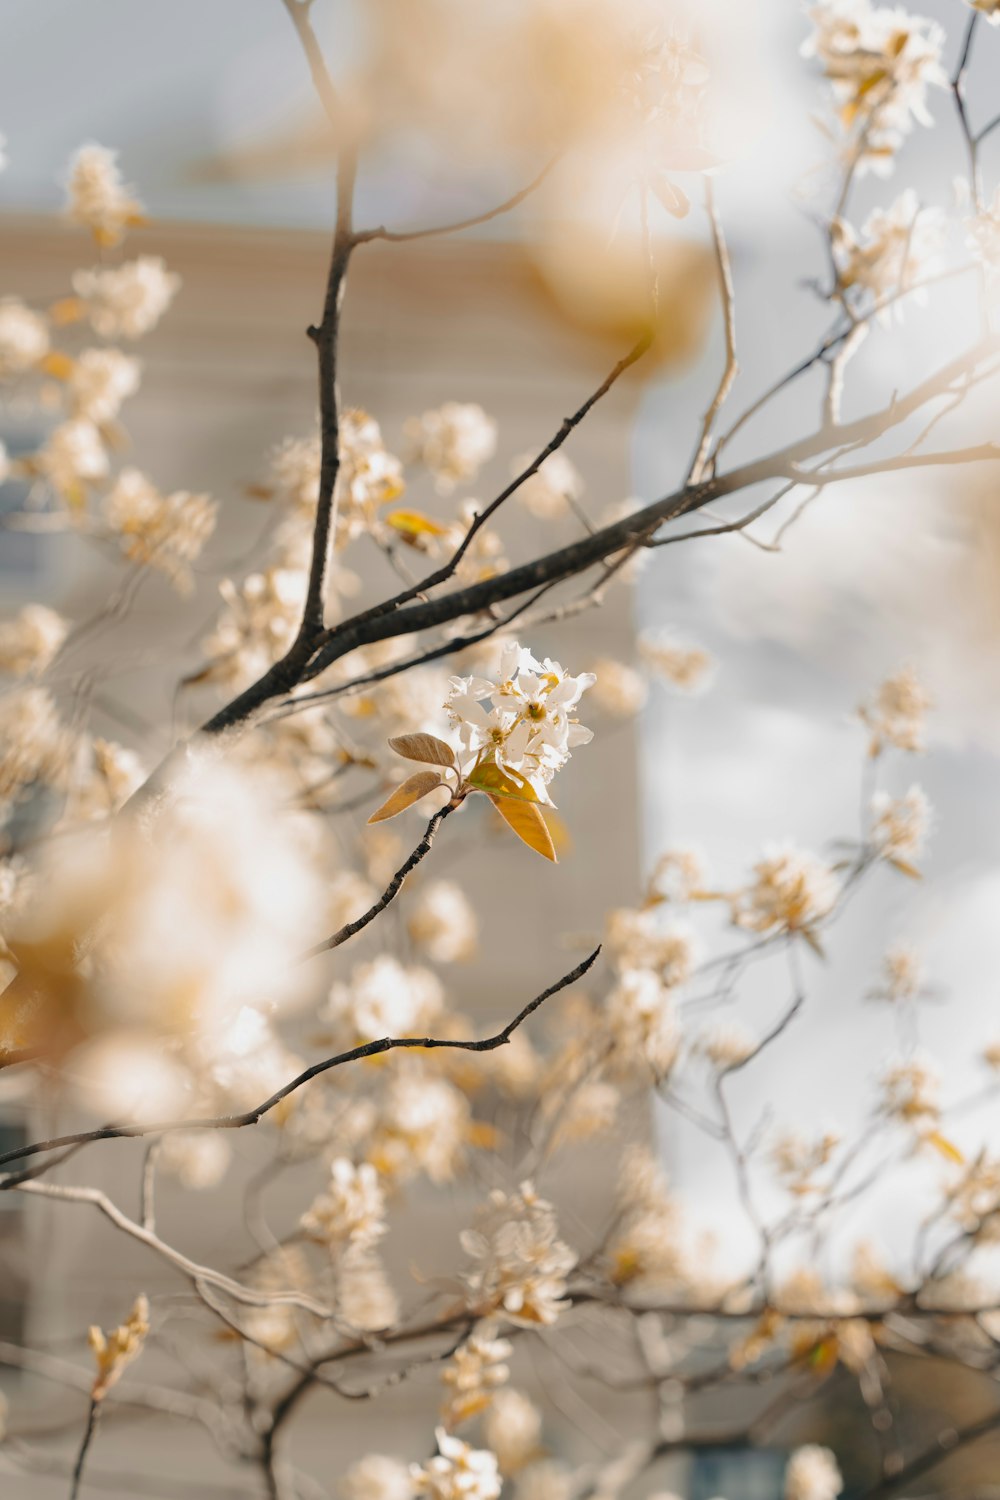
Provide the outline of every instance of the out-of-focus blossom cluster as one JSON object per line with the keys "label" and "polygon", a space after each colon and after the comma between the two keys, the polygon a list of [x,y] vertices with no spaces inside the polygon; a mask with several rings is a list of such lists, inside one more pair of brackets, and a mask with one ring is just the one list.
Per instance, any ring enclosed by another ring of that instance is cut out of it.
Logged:
{"label": "out-of-focus blossom cluster", "polygon": [[538,1196],[532,1184],[526,1181],[514,1195],[494,1189],[480,1214],[475,1228],[462,1232],[461,1245],[476,1265],[465,1276],[470,1305],[485,1316],[493,1312],[513,1323],[527,1327],[553,1324],[566,1306],[567,1278],[578,1261],[575,1252],[559,1237],[556,1216],[551,1204]]}
{"label": "out-of-focus blossom cluster", "polygon": [[861,165],[883,174],[891,171],[895,154],[915,123],[932,124],[927,102],[929,89],[948,82],[940,60],[945,34],[936,22],[910,14],[902,8],[871,5],[871,0],[821,0],[808,8],[815,30],[803,48],[804,54],[816,58],[831,83],[838,109],[840,123],[848,140],[847,152],[855,156]]}

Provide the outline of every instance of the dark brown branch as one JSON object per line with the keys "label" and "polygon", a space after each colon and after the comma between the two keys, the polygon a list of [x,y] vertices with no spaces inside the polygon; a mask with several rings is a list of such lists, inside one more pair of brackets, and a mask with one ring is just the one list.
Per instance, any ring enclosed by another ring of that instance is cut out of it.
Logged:
{"label": "dark brown branch", "polygon": [[89,1405],[84,1434],[72,1473],[69,1500],[77,1500],[82,1480],[83,1472],[88,1452],[94,1437],[100,1413],[100,1402],[92,1396]]}
{"label": "dark brown branch", "polygon": [[[206,1129],[238,1129],[256,1124],[280,1103],[313,1079],[342,1065],[397,1049],[417,1049],[428,1050],[444,1048],[486,1053],[508,1043],[513,1032],[551,997],[581,979],[594,964],[601,950],[599,946],[574,968],[525,1005],[503,1029],[490,1037],[474,1040],[423,1037],[383,1038],[360,1045],[310,1066],[254,1108],[239,1114],[137,1125],[113,1125],[53,1138],[21,1147],[0,1155],[0,1168],[41,1153],[85,1142],[107,1139],[129,1139],[160,1135],[179,1130]],[[0,1191],[14,1184],[5,1178],[0,1180]]]}
{"label": "dark brown branch", "polygon": [[302,954],[300,961],[303,962],[338,947],[369,925],[391,902],[399,892],[406,878],[429,853],[438,830],[445,818],[457,809],[458,803],[449,802],[435,812],[428,823],[423,837],[396,872],[379,898],[361,917],[345,924],[336,932]]}

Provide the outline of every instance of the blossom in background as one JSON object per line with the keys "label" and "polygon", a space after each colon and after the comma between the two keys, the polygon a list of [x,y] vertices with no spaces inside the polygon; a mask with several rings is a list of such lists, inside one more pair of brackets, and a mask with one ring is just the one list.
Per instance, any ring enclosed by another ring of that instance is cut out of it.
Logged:
{"label": "blossom in background", "polygon": [[387,1036],[409,1036],[425,1034],[443,1007],[443,992],[440,982],[430,970],[416,966],[405,967],[387,953],[355,967],[347,984],[337,981],[331,989],[325,1013],[327,1018],[345,1025],[352,1039],[363,1042]]}
{"label": "blossom in background", "polygon": [[807,932],[832,910],[838,896],[838,886],[834,874],[824,862],[810,853],[787,846],[767,850],[753,868],[754,881],[735,899],[732,918],[738,926],[763,934],[779,932]]}
{"label": "blossom in background", "polygon": [[891,170],[894,155],[915,122],[931,125],[926,99],[930,86],[946,86],[947,78],[940,61],[946,34],[936,22],[909,14],[900,7],[874,7],[869,0],[821,0],[807,10],[816,30],[803,46],[803,55],[816,57],[832,86],[844,130],[855,137],[861,165],[883,173]]}
{"label": "blossom in background", "polygon": [[[977,216],[967,222],[967,235],[966,244],[983,266],[988,275],[993,279],[1000,270],[1000,188],[998,188],[989,204],[980,210]],[[1000,23],[1000,7],[991,19]]]}
{"label": "blossom in background", "polygon": [[340,464],[337,477],[337,545],[342,546],[375,526],[378,508],[401,496],[405,488],[401,461],[385,448],[379,425],[368,413],[358,409],[348,409],[340,415]]}
{"label": "blossom in background", "polygon": [[912,867],[923,851],[931,820],[931,807],[926,795],[919,786],[913,785],[902,797],[894,798],[885,791],[875,792],[871,802],[873,844],[879,857],[905,867]]}
{"label": "blossom in background", "polygon": [[332,1250],[348,1243],[363,1247],[374,1245],[386,1232],[384,1197],[375,1168],[366,1162],[358,1166],[339,1156],[331,1164],[331,1180],[300,1219],[301,1227],[308,1237],[326,1245]]}
{"label": "blossom in background", "polygon": [[129,1364],[133,1362],[141,1352],[150,1329],[148,1299],[141,1294],[136,1300],[125,1323],[106,1333],[95,1325],[89,1329],[88,1340],[97,1368],[91,1391],[91,1400],[100,1401],[117,1382]]}
{"label": "blossom in background", "polygon": [[396,1070],[382,1100],[377,1122],[367,1154],[384,1177],[391,1181],[404,1181],[422,1172],[434,1183],[446,1182],[454,1178],[468,1144],[471,1130],[471,1112],[467,1096],[446,1079],[431,1076],[415,1064]]}
{"label": "blossom in background", "polygon": [[371,1332],[385,1330],[397,1322],[399,1317],[399,1300],[381,1261],[372,1249],[362,1246],[350,1246],[337,1262],[336,1285],[336,1299],[341,1316],[356,1329]]}
{"label": "blossom in background", "polygon": [[75,417],[61,423],[53,430],[45,444],[35,456],[35,464],[59,495],[75,509],[81,509],[85,503],[87,487],[93,485],[107,476],[110,467],[108,455],[99,429],[90,419]]}
{"label": "blossom in background", "polygon": [[285,504],[308,513],[315,509],[319,492],[321,457],[321,440],[318,432],[307,438],[287,438],[272,451],[270,459],[270,474],[278,498]]}
{"label": "blossom in background", "polygon": [[881,1075],[882,1106],[889,1115],[903,1122],[932,1121],[940,1115],[939,1092],[941,1078],[931,1064],[921,1057],[913,1057],[905,1061],[889,1065]]}
{"label": "blossom in background", "polygon": [[339,1492],[342,1500],[413,1500],[413,1486],[409,1467],[398,1460],[384,1455],[369,1454],[350,1467],[340,1481]]}
{"label": "blossom in background", "polygon": [[517,1485],[517,1500],[570,1500],[573,1493],[573,1473],[567,1465],[554,1459],[531,1464],[519,1473]]}
{"label": "blossom in background", "polygon": [[169,307],[181,284],[180,276],[168,271],[162,257],[142,256],[116,267],[79,270],[73,274],[72,284],[95,331],[108,340],[140,338],[153,329]]}
{"label": "blossom in background", "polygon": [[1000,0],[966,0],[967,4],[974,10],[981,14],[990,24],[996,25],[1000,24]]}
{"label": "blossom in background", "polygon": [[258,677],[284,653],[294,636],[301,620],[308,582],[305,570],[271,565],[263,570],[250,573],[238,584],[224,578],[218,588],[226,607],[202,646],[210,662],[206,672],[214,682],[234,688],[242,687]]}
{"label": "blossom in background", "polygon": [[881,683],[871,703],[862,705],[858,710],[859,716],[869,729],[871,736],[869,752],[872,757],[878,756],[887,744],[905,751],[915,752],[923,749],[926,714],[933,703],[912,667],[905,667]]}
{"label": "blossom in background", "polygon": [[46,319],[28,307],[19,297],[6,297],[0,300],[0,379],[8,379],[37,367],[49,351],[50,343],[49,327]]}
{"label": "blossom in background", "polygon": [[205,543],[214,531],[218,507],[208,496],[179,491],[165,496],[136,468],[125,468],[102,503],[103,517],[111,532],[118,537],[122,552],[130,561],[162,571],[182,595],[190,592],[192,584],[190,565],[200,554]]}
{"label": "blossom in background", "polygon": [[606,925],[607,944],[619,969],[653,970],[665,986],[674,987],[685,983],[692,974],[697,952],[694,932],[686,923],[675,921],[663,924],[653,909],[618,908],[608,914]]}
{"label": "blossom in background", "polygon": [[836,1500],[843,1488],[843,1480],[834,1454],[827,1448],[816,1445],[806,1445],[795,1450],[789,1459],[785,1474],[784,1487],[784,1500]]}
{"label": "blossom in background", "polygon": [[917,998],[921,992],[923,981],[923,963],[920,956],[911,946],[898,944],[886,951],[883,959],[882,970],[883,979],[880,988],[872,992],[873,997],[895,1002],[904,1002]]}
{"label": "blossom in background", "polygon": [[699,1036],[696,1042],[696,1048],[717,1070],[724,1071],[745,1062],[754,1052],[759,1041],[737,1022],[722,1022],[714,1025]]}
{"label": "blossom in background", "polygon": [[648,682],[642,674],[633,667],[611,658],[601,657],[594,664],[595,681],[592,691],[592,701],[606,713],[619,718],[631,718],[643,708],[648,698],[649,690]]}
{"label": "blossom in background", "polygon": [[0,622],[0,670],[20,676],[44,671],[61,647],[68,632],[67,622],[56,612],[40,604],[27,604],[11,620]]}
{"label": "blossom in background", "polygon": [[471,1334],[457,1349],[443,1371],[441,1378],[446,1388],[446,1397],[442,1412],[442,1420],[446,1428],[452,1429],[488,1407],[496,1392],[509,1378],[510,1373],[507,1361],[513,1352],[513,1346],[508,1340],[497,1337],[496,1323],[487,1321],[477,1325]]}
{"label": "blossom in background", "polygon": [[704,690],[710,683],[715,667],[714,658],[705,650],[682,641],[670,631],[644,631],[639,635],[638,648],[640,657],[645,665],[667,683],[681,691],[694,693]]}
{"label": "blossom in background", "polygon": [[[595,679],[591,672],[572,677],[550,657],[539,663],[529,651],[512,643],[502,649],[496,680],[479,677],[453,678],[445,706],[464,750],[480,764],[490,761],[500,770],[529,785],[539,801],[550,802],[547,789],[557,771],[569,761],[571,750],[592,740],[592,732],[580,724],[573,711]],[[490,710],[484,706],[487,699],[493,701]]]}
{"label": "blossom in background", "polygon": [[680,1047],[681,1035],[674,996],[658,975],[649,969],[626,969],[621,973],[606,1002],[607,1023],[620,1061],[628,1065],[644,1060],[658,1078],[665,1076],[676,1061]]}
{"label": "blossom in background", "polygon": [[96,348],[85,349],[73,363],[68,383],[68,388],[76,414],[98,424],[109,422],[117,416],[124,400],[136,392],[140,385],[141,367],[140,362],[115,348]]}
{"label": "blossom in background", "polygon": [[410,1473],[415,1492],[435,1500],[496,1500],[501,1492],[502,1484],[495,1455],[488,1451],[474,1449],[458,1438],[451,1436],[441,1427],[435,1430],[439,1453],[424,1465],[411,1465]]}
{"label": "blossom in background", "polygon": [[650,877],[648,888],[650,901],[686,902],[696,898],[706,890],[706,874],[703,858],[698,850],[688,847],[676,847],[666,851],[657,859]]}
{"label": "blossom in background", "polygon": [[537,1195],[531,1182],[523,1182],[518,1193],[508,1194],[494,1189],[477,1218],[476,1227],[463,1232],[460,1244],[477,1265],[465,1275],[470,1305],[485,1312],[494,1311],[523,1326],[551,1325],[566,1306],[567,1277],[577,1263],[576,1253],[559,1238],[556,1218],[552,1205]]}
{"label": "blossom in background", "polygon": [[438,880],[426,885],[416,897],[407,918],[407,930],[414,944],[436,963],[450,963],[468,960],[476,952],[478,931],[476,914],[462,888],[453,881]]}
{"label": "blossom in background", "polygon": [[80,148],[70,162],[67,186],[67,214],[73,222],[90,229],[99,245],[106,247],[118,245],[127,227],[142,222],[142,205],[131,196],[132,190],[123,183],[117,163],[118,152],[91,143]]}
{"label": "blossom in background", "polygon": [[822,1134],[808,1138],[792,1131],[786,1131],[777,1137],[770,1150],[771,1163],[777,1176],[787,1191],[796,1196],[804,1196],[817,1190],[816,1176],[821,1169],[829,1164],[841,1141],[840,1135],[835,1130],[826,1130]]}
{"label": "blossom in background", "polygon": [[497,423],[477,404],[449,402],[406,421],[404,431],[409,443],[411,460],[421,463],[433,473],[440,491],[448,493],[460,482],[472,479],[478,471],[496,452]]}
{"label": "blossom in background", "polygon": [[215,1130],[168,1131],[160,1140],[157,1155],[157,1168],[178,1181],[187,1189],[205,1191],[221,1182],[232,1159],[232,1149],[223,1132]]}
{"label": "blossom in background", "polygon": [[903,193],[887,208],[875,208],[858,233],[843,219],[836,219],[830,228],[839,289],[845,296],[869,294],[877,303],[890,298],[900,313],[904,293],[910,293],[919,302],[926,302],[926,290],[915,285],[935,272],[939,264],[938,255],[945,242],[945,217],[940,209],[921,209],[916,193],[911,189]]}
{"label": "blossom in background", "polygon": [[488,1447],[496,1456],[501,1473],[505,1476],[518,1474],[541,1450],[542,1417],[538,1409],[529,1398],[517,1390],[507,1387],[497,1392],[484,1417],[483,1432]]}
{"label": "blossom in background", "polygon": [[75,745],[74,737],[62,722],[52,696],[44,688],[30,686],[0,695],[0,808],[7,799],[16,797],[24,788],[43,782],[56,787],[63,786],[70,771]]}
{"label": "blossom in background", "polygon": [[[567,513],[571,503],[579,500],[583,492],[583,480],[577,469],[563,452],[556,451],[543,460],[536,472],[523,482],[517,490],[519,501],[538,519],[547,521],[560,518]],[[523,454],[511,464],[512,477],[516,478],[533,462],[535,455]]]}

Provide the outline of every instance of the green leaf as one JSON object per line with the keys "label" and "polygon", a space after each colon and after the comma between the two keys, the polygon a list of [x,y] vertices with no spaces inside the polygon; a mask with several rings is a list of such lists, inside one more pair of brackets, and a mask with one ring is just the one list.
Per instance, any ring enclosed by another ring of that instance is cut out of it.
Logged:
{"label": "green leaf", "polygon": [[549,829],[538,806],[519,798],[488,793],[489,799],[500,814],[516,834],[527,846],[553,862],[558,861]]}
{"label": "green leaf", "polygon": [[389,747],[397,754],[406,759],[449,767],[455,764],[455,754],[451,746],[434,735],[427,733],[415,733],[391,737],[388,741]]}
{"label": "green leaf", "polygon": [[440,785],[443,781],[440,773],[433,771],[419,771],[405,780],[367,821],[372,824],[394,817]]}

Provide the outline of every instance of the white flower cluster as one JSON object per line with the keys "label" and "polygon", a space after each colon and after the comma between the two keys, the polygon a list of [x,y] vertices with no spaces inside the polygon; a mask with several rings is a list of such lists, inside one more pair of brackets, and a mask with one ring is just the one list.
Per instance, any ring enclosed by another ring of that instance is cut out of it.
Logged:
{"label": "white flower cluster", "polygon": [[168,271],[161,257],[141,256],[117,267],[82,269],[74,273],[72,284],[95,331],[102,337],[110,340],[139,338],[152,330],[166,311],[180,287],[180,277]]}
{"label": "white flower cluster", "polygon": [[87,489],[107,477],[110,466],[100,431],[92,421],[83,417],[75,417],[61,423],[52,431],[43,447],[35,456],[37,467],[60,497],[77,510],[83,509],[86,499]]}
{"label": "white flower cluster", "polygon": [[509,1380],[510,1370],[506,1362],[514,1350],[509,1340],[498,1338],[495,1323],[487,1321],[477,1325],[471,1334],[456,1350],[441,1376],[447,1392],[441,1418],[449,1430],[487,1408],[494,1397],[494,1393]]}
{"label": "white flower cluster", "polygon": [[375,1169],[369,1162],[356,1166],[346,1158],[338,1157],[331,1164],[331,1180],[300,1219],[301,1227],[308,1236],[335,1250],[348,1244],[360,1247],[371,1247],[386,1233],[384,1195]]}
{"label": "white flower cluster", "polygon": [[945,217],[940,209],[921,209],[916,193],[909,188],[887,208],[876,208],[865,222],[859,234],[843,219],[834,220],[831,231],[839,287],[844,296],[869,294],[877,304],[890,298],[894,307],[900,312],[904,294],[912,295],[918,302],[926,301],[926,290],[916,284],[939,268],[938,255],[945,241]]}
{"label": "white flower cluster", "polygon": [[511,1322],[525,1326],[551,1325],[566,1306],[567,1277],[577,1262],[576,1254],[559,1238],[556,1217],[552,1205],[537,1195],[531,1182],[524,1182],[514,1195],[494,1189],[478,1217],[476,1228],[464,1231],[461,1237],[462,1248],[478,1265],[465,1276],[470,1304],[483,1312],[501,1313]]}
{"label": "white flower cluster", "polygon": [[475,911],[461,887],[453,881],[437,880],[424,887],[415,898],[407,919],[407,930],[413,943],[435,963],[450,963],[468,960],[474,954],[477,944],[477,920]]}
{"label": "white flower cluster", "polygon": [[118,537],[123,554],[131,561],[163,572],[181,593],[191,592],[191,566],[214,531],[218,506],[207,496],[181,491],[164,496],[137,468],[125,468],[104,500],[102,508],[107,527]]}
{"label": "white flower cluster", "polygon": [[407,420],[404,430],[410,445],[410,455],[413,460],[421,463],[434,474],[440,491],[448,493],[459,483],[471,479],[496,451],[497,424],[478,404],[449,402],[439,408],[426,411],[420,416]]}
{"label": "white flower cluster", "polygon": [[912,667],[905,667],[881,683],[872,702],[861,706],[859,716],[872,733],[869,752],[873,757],[879,755],[887,744],[910,753],[923,749],[926,714],[933,703]]}
{"label": "white flower cluster", "polygon": [[579,723],[572,711],[595,679],[591,672],[572,677],[550,657],[539,663],[528,650],[513,643],[502,648],[497,680],[480,677],[452,678],[446,706],[452,725],[457,729],[463,749],[479,763],[490,762],[517,781],[528,785],[541,802],[550,802],[547,788],[557,771],[569,761],[571,750],[592,740],[592,732]]}
{"label": "white flower cluster", "polygon": [[12,620],[0,622],[0,670],[19,676],[42,672],[52,660],[64,642],[68,631],[67,623],[58,613],[40,604],[27,604]]}
{"label": "white flower cluster", "polygon": [[14,297],[0,298],[0,379],[6,379],[23,374],[37,366],[50,350],[50,336],[48,322],[24,303],[22,299]]}
{"label": "white flower cluster", "polygon": [[382,954],[372,960],[354,967],[348,983],[335,982],[330,992],[325,1015],[344,1029],[351,1042],[364,1042],[387,1036],[395,1037],[425,1034],[443,1007],[443,992],[439,980],[430,970],[417,966],[405,967],[391,955]]}
{"label": "white flower cluster", "polygon": [[704,649],[681,640],[671,631],[643,631],[638,640],[639,655],[644,664],[671,686],[683,692],[697,693],[705,689],[710,683],[715,664],[711,655]]}
{"label": "white flower cluster", "polygon": [[942,28],[933,21],[909,15],[903,8],[873,6],[869,0],[821,0],[808,9],[816,30],[803,47],[804,55],[817,57],[833,87],[843,126],[857,139],[861,165],[885,173],[892,169],[893,158],[915,121],[928,126],[932,122],[927,107],[928,87],[947,83],[940,59],[945,37]]}
{"label": "white flower cluster", "polygon": [[72,221],[90,229],[99,245],[107,247],[118,245],[127,227],[141,221],[141,205],[131,196],[132,190],[124,185],[117,163],[118,153],[97,145],[87,145],[80,148],[71,160],[67,187],[68,193],[67,213]]}
{"label": "white flower cluster", "polygon": [[451,1436],[441,1427],[436,1432],[439,1453],[422,1465],[412,1465],[410,1472],[415,1492],[432,1500],[497,1500],[501,1492],[502,1484],[495,1455],[487,1450],[477,1450],[456,1437]]}
{"label": "white flower cluster", "polygon": [[833,908],[838,896],[837,879],[827,865],[816,856],[789,846],[768,848],[753,869],[754,880],[733,902],[733,919],[736,925],[760,934],[808,932]]}
{"label": "white flower cluster", "polygon": [[880,858],[911,868],[922,854],[931,822],[931,807],[927,796],[918,785],[913,785],[902,797],[894,798],[885,791],[875,792],[871,803],[873,844]]}
{"label": "white flower cluster", "polygon": [[834,1455],[829,1449],[816,1445],[806,1445],[794,1451],[789,1459],[785,1474],[784,1493],[785,1500],[836,1500],[843,1488],[843,1480]]}
{"label": "white flower cluster", "polygon": [[94,347],[84,350],[73,363],[73,367],[69,377],[68,388],[76,415],[98,424],[108,423],[116,418],[124,401],[138,390],[141,371],[140,363],[117,348]]}
{"label": "white flower cluster", "polygon": [[[578,501],[583,491],[583,480],[577,469],[562,451],[556,451],[543,460],[534,474],[524,481],[517,491],[518,498],[528,511],[539,519],[546,521],[560,518],[567,513],[571,503]],[[511,471],[514,479],[532,464],[535,455],[523,454],[512,462]]]}
{"label": "white flower cluster", "polygon": [[339,1491],[342,1500],[413,1500],[413,1486],[409,1467],[398,1460],[381,1454],[369,1454],[350,1467],[340,1482]]}

